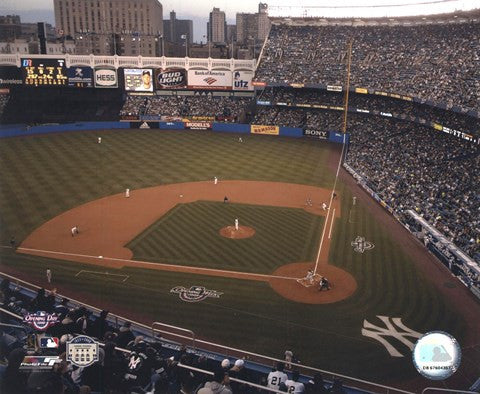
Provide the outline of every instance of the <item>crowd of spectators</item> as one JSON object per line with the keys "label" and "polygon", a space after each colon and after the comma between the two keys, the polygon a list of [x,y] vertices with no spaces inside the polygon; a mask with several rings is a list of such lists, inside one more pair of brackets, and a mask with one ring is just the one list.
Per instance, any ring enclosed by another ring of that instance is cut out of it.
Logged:
{"label": "crowd of spectators", "polygon": [[237,120],[244,115],[246,107],[252,102],[252,98],[240,97],[231,97],[206,95],[184,96],[156,96],[147,98],[140,96],[132,96],[128,96],[122,109],[119,115],[142,115],[146,114],[164,116],[192,116],[228,118],[232,120]]}
{"label": "crowd of spectators", "polygon": [[411,26],[303,26],[273,25],[256,74],[256,80],[266,82],[303,83],[320,83],[332,85],[343,85],[345,80],[347,55],[347,42],[353,39],[351,70],[351,85],[419,97],[450,105],[458,105],[479,110],[480,106],[480,22],[470,22],[455,24],[430,24]]}
{"label": "crowd of spectators", "polygon": [[349,129],[351,133],[350,147],[347,156],[347,162],[388,205],[401,215],[410,209],[415,210],[429,222],[475,260],[480,262],[480,178],[480,174],[476,169],[480,168],[480,146],[416,124],[400,122],[391,119],[357,115],[353,115],[349,121]]}
{"label": "crowd of spectators", "polygon": [[[56,314],[59,318],[57,323],[47,329],[45,333],[37,331],[37,340],[33,343],[22,333],[0,331],[0,392],[6,394],[28,394],[32,393],[57,394],[107,393],[112,394],[135,393],[165,393],[232,394],[267,393],[268,391],[229,379],[234,378],[286,392],[290,383],[298,386],[298,374],[291,370],[283,372],[284,364],[279,362],[275,371],[281,370],[285,380],[273,379],[276,371],[266,374],[248,368],[244,359],[233,360],[226,358],[221,361],[202,355],[198,356],[183,347],[174,353],[155,338],[135,334],[131,322],[125,321],[117,328],[108,317],[109,311],[103,311],[97,316],[93,316],[91,311],[82,306],[72,306],[68,299],[57,300],[56,293],[40,288],[34,298],[30,298],[17,287],[12,286],[7,278],[0,283],[0,303],[2,307],[23,317],[30,312],[43,311]],[[68,360],[66,353],[66,343],[80,333],[96,339],[102,344],[99,350],[99,360],[87,367],[77,367]],[[37,371],[27,371],[19,368],[26,355],[59,356],[59,360],[51,370]],[[324,382],[320,373],[307,383],[301,385],[305,393],[343,393],[341,380],[329,384]],[[60,338],[58,348],[38,349],[38,338],[45,335]],[[187,367],[212,372],[206,374]]]}
{"label": "crowd of spectators", "polygon": [[342,111],[336,111],[315,110],[299,108],[293,108],[278,106],[259,106],[251,124],[286,126],[287,127],[296,127],[305,129],[326,130],[341,130],[342,124]]}
{"label": "crowd of spectators", "polygon": [[0,94],[0,118],[1,120],[4,110],[4,109],[7,104],[9,99],[9,95],[7,94]]}

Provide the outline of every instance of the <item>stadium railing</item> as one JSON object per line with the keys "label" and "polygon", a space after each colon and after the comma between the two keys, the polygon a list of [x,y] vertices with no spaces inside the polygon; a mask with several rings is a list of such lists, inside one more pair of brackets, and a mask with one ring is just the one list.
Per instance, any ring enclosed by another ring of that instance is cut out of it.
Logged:
{"label": "stadium railing", "polygon": [[[132,330],[148,339],[153,332],[154,336],[150,339],[162,342],[166,349],[180,351],[184,345],[189,352],[198,355],[206,355],[210,358],[220,361],[231,356],[234,361],[239,358],[245,359],[247,368],[267,374],[272,371],[272,367],[278,362],[285,362],[285,360],[255,353],[219,344],[198,339],[191,330],[156,322],[149,326],[116,314],[110,313],[106,319],[118,329],[125,321],[132,322]],[[305,382],[317,372],[321,374],[327,382],[337,378],[343,381],[344,387],[349,394],[358,393],[399,393],[412,394],[414,393],[393,387],[375,383],[345,375],[300,364],[291,362],[291,366],[299,370]],[[10,279],[11,283],[23,290],[34,293],[41,287],[0,271],[0,277]],[[93,306],[56,292],[55,297],[58,302],[64,297],[68,297],[72,305],[85,307],[99,315],[102,310]],[[171,329],[168,331],[154,327],[159,326]],[[6,311],[10,315],[21,319],[22,317]],[[154,335],[161,332],[162,336]],[[174,332],[179,330],[182,334]],[[192,335],[183,335],[187,333]]]}

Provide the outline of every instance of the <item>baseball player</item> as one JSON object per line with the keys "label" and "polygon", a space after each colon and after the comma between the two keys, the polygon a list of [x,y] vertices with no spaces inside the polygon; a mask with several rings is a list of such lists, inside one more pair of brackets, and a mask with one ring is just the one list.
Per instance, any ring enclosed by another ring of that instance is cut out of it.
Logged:
{"label": "baseball player", "polygon": [[322,276],[319,283],[319,291],[326,290],[330,290],[330,286],[329,282],[327,278]]}
{"label": "baseball player", "polygon": [[77,226],[75,226],[71,228],[71,234],[73,238],[77,233],[78,235],[78,231]]}
{"label": "baseball player", "polygon": [[130,196],[130,190],[128,187],[125,191],[125,198],[129,198]]}
{"label": "baseball player", "polygon": [[307,197],[306,201],[306,205],[311,207],[312,206],[313,206],[311,198]]}
{"label": "baseball player", "polygon": [[218,178],[216,177],[214,177],[214,183],[216,186],[218,182]]}
{"label": "baseball player", "polygon": [[229,197],[225,196],[223,202],[226,203],[228,202],[228,198]]}
{"label": "baseball player", "polygon": [[280,386],[281,383],[285,383],[288,379],[288,378],[287,374],[283,372],[284,368],[284,363],[278,362],[280,363],[277,363],[276,371],[273,371],[269,373],[267,380],[268,385],[266,387],[278,390],[279,390]]}
{"label": "baseball player", "polygon": [[237,217],[235,220],[235,230],[238,231],[239,229],[239,221]]}
{"label": "baseball player", "polygon": [[101,144],[102,138],[100,137],[98,137],[98,144]]}
{"label": "baseball player", "polygon": [[299,371],[295,370],[292,375],[292,379],[288,379],[285,383],[287,387],[287,392],[296,394],[305,392],[305,387],[303,383],[299,382],[298,383],[299,375]]}
{"label": "baseball player", "polygon": [[243,141],[242,137],[239,137],[238,141],[241,143],[243,143]]}
{"label": "baseball player", "polygon": [[356,199],[357,199],[355,195],[353,198],[353,205],[356,205]]}
{"label": "baseball player", "polygon": [[325,210],[327,209],[327,205],[324,201],[322,204],[322,209]]}
{"label": "baseball player", "polygon": [[311,284],[313,283],[314,278],[314,274],[313,270],[308,270],[307,274],[305,279]]}
{"label": "baseball player", "polygon": [[47,280],[49,284],[51,283],[52,275],[52,273],[50,269],[47,269],[46,272]]}

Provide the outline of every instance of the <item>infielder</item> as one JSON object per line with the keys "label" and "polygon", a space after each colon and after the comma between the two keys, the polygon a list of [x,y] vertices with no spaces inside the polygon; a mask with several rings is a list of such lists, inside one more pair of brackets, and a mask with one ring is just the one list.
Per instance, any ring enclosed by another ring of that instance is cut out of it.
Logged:
{"label": "infielder", "polygon": [[79,231],[77,226],[73,226],[75,227],[72,227],[71,232],[72,237],[73,237],[77,234],[79,234]]}
{"label": "infielder", "polygon": [[239,229],[239,221],[237,217],[235,220],[235,230],[238,231]]}
{"label": "infielder", "polygon": [[125,198],[129,198],[130,196],[130,190],[128,187],[125,191]]}
{"label": "infielder", "polygon": [[322,204],[322,209],[325,210],[327,209],[327,205],[324,201]]}
{"label": "infielder", "polygon": [[49,284],[51,283],[52,275],[52,273],[50,269],[47,269],[46,272],[47,280]]}
{"label": "infielder", "polygon": [[216,177],[214,177],[214,183],[216,186],[218,182],[218,178]]}

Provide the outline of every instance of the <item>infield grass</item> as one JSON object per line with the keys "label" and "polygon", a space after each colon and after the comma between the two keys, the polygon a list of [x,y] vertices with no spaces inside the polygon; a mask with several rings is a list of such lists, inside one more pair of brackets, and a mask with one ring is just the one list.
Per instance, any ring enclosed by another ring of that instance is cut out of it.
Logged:
{"label": "infield grass", "polygon": [[[88,265],[17,254],[8,249],[0,249],[1,265],[22,272],[33,282],[45,284],[45,269],[53,269],[54,286],[123,315],[141,316],[150,321],[160,321],[194,330],[198,336],[232,346],[281,358],[286,349],[293,350],[305,364],[373,380],[409,379],[419,376],[412,366],[410,349],[397,340],[389,339],[403,357],[392,358],[380,342],[360,335],[365,320],[382,327],[378,316],[398,317],[408,327],[416,331],[445,330],[455,336],[461,344],[465,334],[463,321],[451,301],[441,295],[405,254],[387,229],[378,223],[359,200],[351,216],[352,193],[339,181],[343,216],[334,222],[329,262],[351,273],[359,286],[350,298],[334,304],[308,305],[286,300],[273,291],[267,283],[209,276],[131,268],[108,271],[131,276],[125,283],[99,275],[74,277],[81,270],[96,270]],[[66,210],[94,199],[132,189],[170,183],[214,179],[240,179],[300,183],[332,188],[334,177],[327,164],[330,145],[310,140],[255,136],[244,136],[244,144],[238,143],[237,136],[204,132],[124,131],[70,133],[23,138],[4,139],[0,145],[0,182],[1,241],[5,245],[13,234],[20,241],[41,224]],[[205,264],[244,271],[271,272],[279,263],[311,257],[324,219],[292,210],[198,202],[176,208],[131,244],[136,257],[156,261],[173,259],[178,264]],[[251,239],[235,241],[233,248],[227,248],[230,240],[215,238],[219,228],[231,223],[238,211],[245,225],[254,221],[258,234]],[[176,286],[188,287],[198,285],[224,293],[217,299],[208,299],[199,303],[185,303],[169,290]],[[362,254],[354,252],[351,243],[358,235],[375,244],[375,248]],[[265,242],[273,242],[270,253],[262,253],[262,243],[256,243],[256,237],[265,236]],[[189,225],[169,233],[167,228],[180,218]],[[278,244],[288,242],[289,252],[278,250]],[[173,246],[178,242],[184,254],[178,255]],[[203,249],[199,246],[214,240],[213,246]],[[276,228],[286,222],[291,224],[285,230]],[[270,235],[266,233],[269,226],[275,227]],[[102,144],[97,144],[97,136],[102,136]],[[195,227],[203,230],[192,234]]]}

